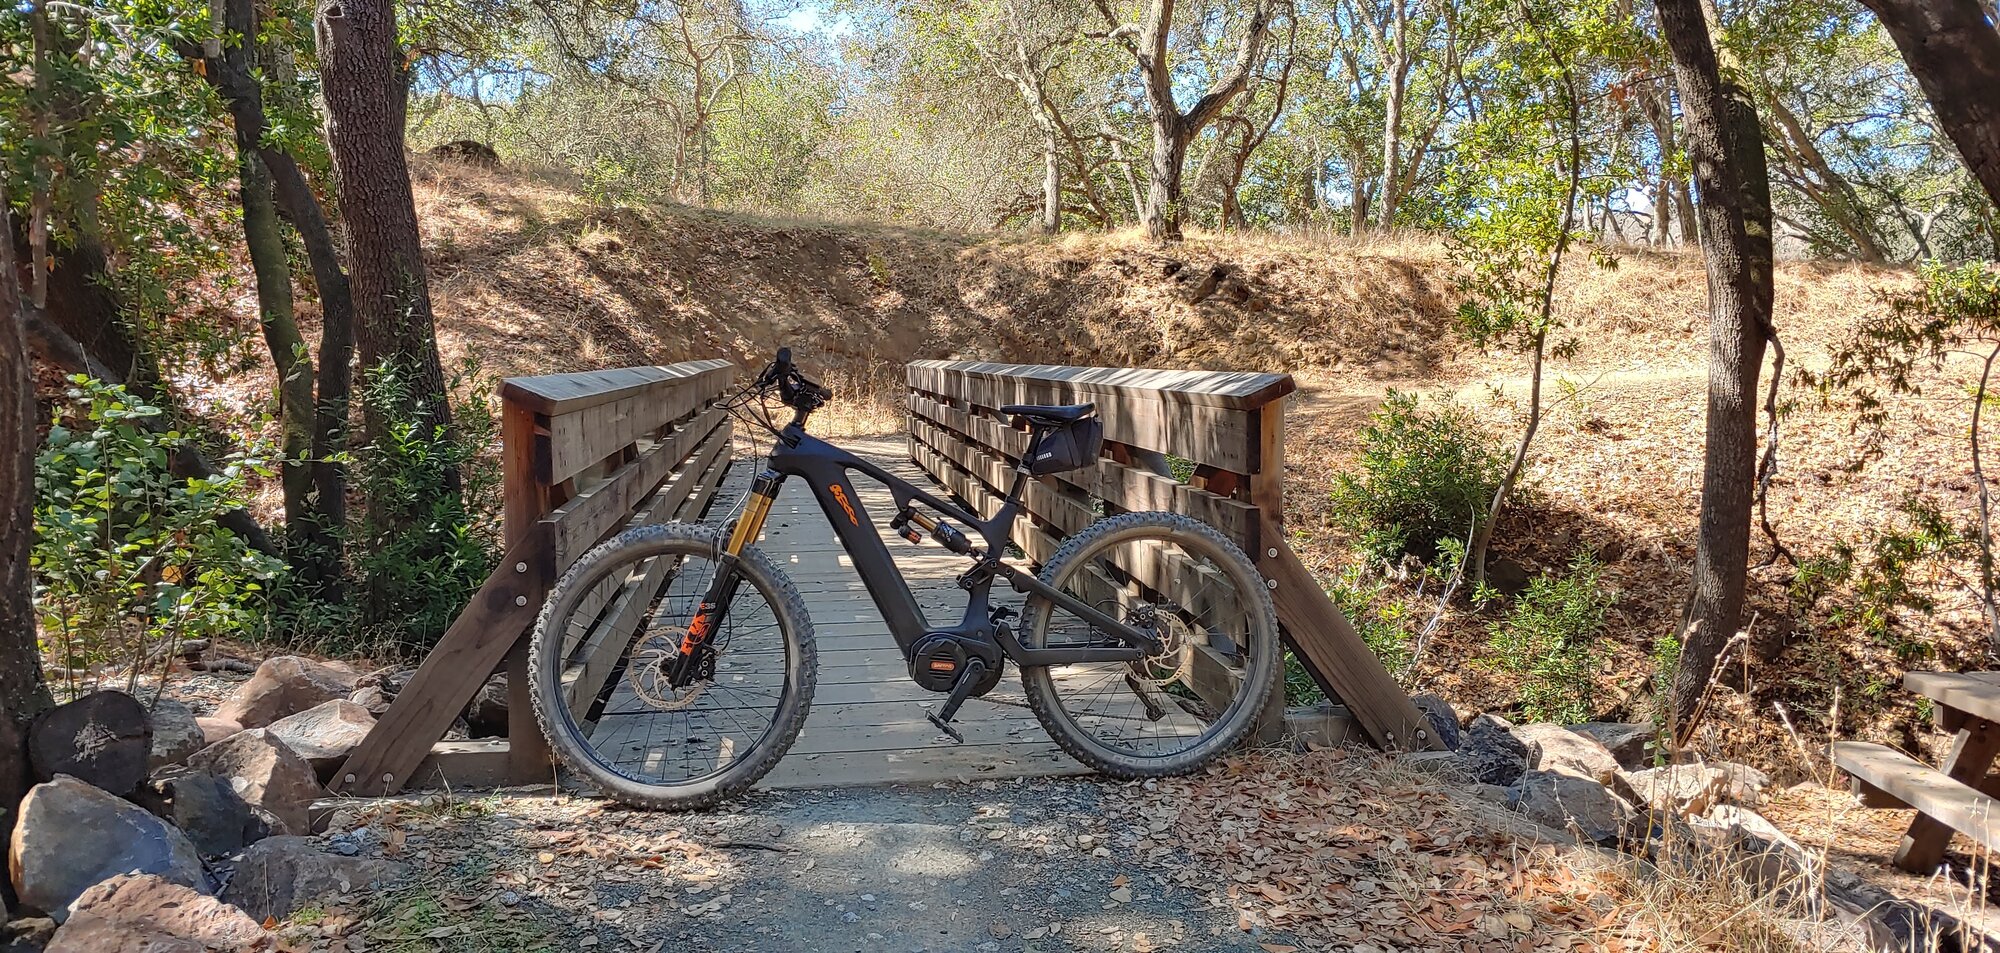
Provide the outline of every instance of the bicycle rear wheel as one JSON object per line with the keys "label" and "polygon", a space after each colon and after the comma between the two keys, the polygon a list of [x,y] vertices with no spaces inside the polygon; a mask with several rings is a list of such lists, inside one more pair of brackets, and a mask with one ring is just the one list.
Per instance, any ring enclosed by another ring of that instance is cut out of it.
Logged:
{"label": "bicycle rear wheel", "polygon": [[[1165,645],[1161,653],[1136,661],[1023,667],[1024,689],[1033,711],[1054,740],[1082,763],[1117,778],[1155,777],[1194,771],[1241,742],[1254,725],[1279,678],[1280,646],[1275,610],[1259,574],[1240,548],[1206,524],[1170,512],[1129,513],[1098,521],[1067,540],[1040,572],[1041,580],[1123,622],[1154,634]],[[1033,648],[1123,644],[1047,599],[1030,599],[1023,621],[1023,642]]]}
{"label": "bicycle rear wheel", "polygon": [[742,581],[707,643],[713,650],[686,685],[672,685],[668,670],[717,571],[726,533],[720,526],[675,523],[637,528],[613,538],[579,559],[553,591],[539,619],[530,650],[531,685],[536,716],[560,761],[617,800],[640,807],[685,809],[706,806],[745,790],[774,766],[794,742],[808,713],[817,673],[813,634],[802,596],[767,556],[752,546],[744,549],[735,567]]}

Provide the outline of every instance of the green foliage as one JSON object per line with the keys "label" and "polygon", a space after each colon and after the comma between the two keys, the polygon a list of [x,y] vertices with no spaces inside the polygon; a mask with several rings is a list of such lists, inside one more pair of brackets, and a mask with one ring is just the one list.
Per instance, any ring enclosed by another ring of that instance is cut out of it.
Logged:
{"label": "green foliage", "polygon": [[[353,562],[362,589],[361,614],[372,631],[366,644],[337,647],[418,654],[435,643],[499,560],[498,467],[490,452],[497,444],[497,420],[483,399],[455,401],[452,429],[429,428],[412,417],[409,376],[386,364],[370,376],[359,397],[387,423],[372,444],[357,450],[356,486],[376,505],[359,528],[359,554]],[[452,392],[491,392],[492,387],[467,387],[470,370],[453,383]],[[462,479],[463,492],[440,491]]]}
{"label": "green foliage", "polygon": [[1977,547],[1969,532],[1956,526],[1934,501],[1911,495],[1900,503],[1897,521],[1857,543],[1836,539],[1830,551],[1800,561],[1788,590],[1795,606],[1802,614],[1832,599],[1829,621],[1836,626],[1855,626],[1906,664],[1934,656],[1935,647],[1899,621],[1907,614],[1922,616],[1937,609],[1933,576],[1939,568],[1975,554]]}
{"label": "green foliage", "polygon": [[1362,450],[1358,463],[1359,474],[1338,475],[1334,492],[1334,519],[1356,537],[1360,549],[1372,558],[1394,561],[1409,553],[1429,560],[1438,553],[1441,541],[1466,539],[1485,519],[1488,505],[1509,464],[1503,450],[1482,431],[1470,413],[1449,402],[1422,408],[1416,396],[1392,390],[1362,433]]}
{"label": "green foliage", "polygon": [[1349,568],[1327,592],[1371,650],[1399,680],[1406,674],[1413,661],[1410,621],[1413,614],[1409,604],[1395,597],[1392,587],[1384,580],[1371,581],[1359,566]]}
{"label": "green foliage", "polygon": [[248,548],[239,537],[217,524],[222,515],[244,505],[252,475],[269,475],[257,453],[237,453],[226,459],[216,476],[184,479],[171,473],[170,458],[191,439],[180,431],[152,429],[164,412],[131,397],[124,388],[77,376],[36,460],[35,542],[31,558],[44,634],[60,642],[49,646],[71,671],[107,663],[131,663],[133,678],[147,657],[187,638],[239,638],[254,628],[266,604],[268,587],[284,568],[278,561]]}
{"label": "green foliage", "polygon": [[1588,553],[1578,553],[1564,575],[1541,575],[1531,582],[1506,617],[1489,625],[1492,667],[1518,680],[1522,710],[1529,719],[1571,723],[1587,721],[1592,717],[1599,660],[1598,643],[1613,598],[1600,586],[1600,565]]}

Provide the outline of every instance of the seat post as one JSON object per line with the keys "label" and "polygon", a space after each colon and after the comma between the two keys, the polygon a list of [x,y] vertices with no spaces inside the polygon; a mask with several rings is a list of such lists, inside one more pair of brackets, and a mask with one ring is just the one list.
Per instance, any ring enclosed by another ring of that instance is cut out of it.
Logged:
{"label": "seat post", "polygon": [[1033,460],[1049,429],[1036,425],[1031,425],[1031,439],[1026,451],[1015,468],[1015,474],[1012,485],[1004,499],[1006,504],[1018,504],[1031,475],[1028,461]]}

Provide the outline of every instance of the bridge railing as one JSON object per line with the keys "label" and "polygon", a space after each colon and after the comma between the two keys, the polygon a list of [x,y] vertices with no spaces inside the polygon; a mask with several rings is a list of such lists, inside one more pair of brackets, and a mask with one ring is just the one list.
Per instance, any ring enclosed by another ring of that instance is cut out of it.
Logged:
{"label": "bridge railing", "polygon": [[1200,519],[1237,541],[1255,560],[1273,594],[1285,640],[1330,697],[1344,703],[1367,736],[1379,746],[1422,749],[1436,742],[1423,716],[1334,605],[1317,579],[1287,545],[1283,530],[1284,400],[1296,387],[1289,374],[1145,370],[918,360],[907,367],[910,457],[937,481],[985,516],[997,509],[1030,437],[998,409],[1009,403],[1096,403],[1106,432],[1103,457],[1092,466],[1032,481],[1022,500],[1028,518],[1017,524],[1014,541],[1033,563],[1052,557],[1062,539],[1101,517],[1129,511],[1166,510]]}
{"label": "bridge railing", "polygon": [[[526,662],[528,634],[554,581],[591,547],[630,525],[700,519],[730,468],[732,422],[718,402],[736,370],[728,360],[709,360],[670,365],[504,379],[500,386],[505,556],[332,780],[334,791],[357,795],[391,794],[412,782],[460,786],[547,780],[549,753],[531,709]],[[496,741],[441,742],[451,723],[503,664],[509,676],[509,737]],[[592,694],[616,656],[575,672],[577,694]],[[629,587],[613,597],[642,606],[646,597]],[[625,618],[624,605],[611,605],[603,619]],[[606,652],[625,647],[605,639]]]}

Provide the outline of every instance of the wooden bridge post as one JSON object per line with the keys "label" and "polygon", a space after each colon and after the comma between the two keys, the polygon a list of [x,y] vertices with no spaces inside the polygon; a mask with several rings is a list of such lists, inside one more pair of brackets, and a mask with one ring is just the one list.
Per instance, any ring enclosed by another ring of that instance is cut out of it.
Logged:
{"label": "wooden bridge post", "polygon": [[[1079,531],[1101,515],[1137,510],[1170,510],[1205,521],[1238,542],[1254,558],[1272,591],[1285,641],[1329,696],[1346,705],[1369,740],[1383,748],[1425,749],[1438,743],[1427,721],[1333,603],[1317,579],[1286,543],[1282,523],[1284,398],[1296,388],[1289,375],[1228,372],[1170,371],[918,360],[907,367],[911,458],[939,483],[987,515],[997,507],[1028,438],[997,409],[1007,403],[1098,403],[1105,425],[1106,455],[1097,465],[1031,482],[1022,504],[1034,518],[1017,524],[1015,541],[1033,562],[1052,556],[1062,536]],[[1191,473],[1185,483],[1170,474],[1176,464]],[[1166,459],[1170,473],[1146,464]]]}
{"label": "wooden bridge post", "polygon": [[[631,524],[700,518],[729,465],[732,423],[717,402],[735,372],[728,361],[710,360],[672,365],[506,379],[500,386],[505,552],[500,562],[360,745],[352,752],[330,786],[337,792],[364,796],[391,794],[415,782],[472,786],[547,780],[550,768],[547,744],[534,717],[526,662],[529,633],[555,580],[591,547]],[[460,712],[503,663],[509,677],[508,739],[440,742]]]}

